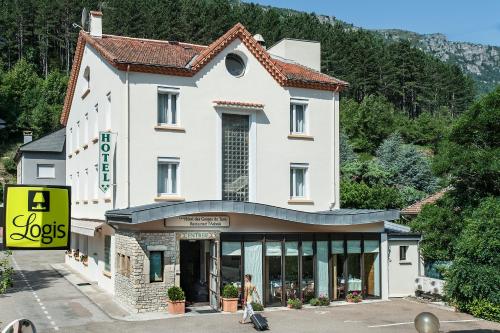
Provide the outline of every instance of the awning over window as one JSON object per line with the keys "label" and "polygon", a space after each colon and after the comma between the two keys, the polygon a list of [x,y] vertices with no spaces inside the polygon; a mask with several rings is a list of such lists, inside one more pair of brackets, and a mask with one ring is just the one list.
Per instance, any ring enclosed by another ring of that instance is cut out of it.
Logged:
{"label": "awning over window", "polygon": [[101,226],[106,223],[103,221],[81,220],[76,219],[72,219],[71,224],[71,232],[88,236],[94,237],[97,230],[101,228]]}
{"label": "awning over window", "polygon": [[356,225],[386,221],[397,220],[400,216],[398,210],[367,209],[339,209],[327,211],[313,212],[307,212],[272,206],[258,203],[248,202],[241,202],[214,200],[204,200],[202,201],[172,202],[164,202],[138,206],[127,208],[107,211],[105,215],[108,223],[113,224],[137,224],[169,218],[193,214],[206,213],[235,213],[253,215],[312,225]]}

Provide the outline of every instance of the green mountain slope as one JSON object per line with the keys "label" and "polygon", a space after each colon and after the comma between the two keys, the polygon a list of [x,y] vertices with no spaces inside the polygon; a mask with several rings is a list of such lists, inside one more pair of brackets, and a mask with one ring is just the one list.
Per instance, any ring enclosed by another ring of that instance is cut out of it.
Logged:
{"label": "green mountain slope", "polygon": [[478,93],[483,93],[491,91],[496,85],[500,84],[500,47],[464,42],[459,42],[449,41],[444,35],[439,33],[433,34],[420,34],[408,31],[395,29],[390,29],[386,30],[375,30],[386,39],[390,41],[396,41],[407,40],[413,45],[443,61],[458,65],[463,71],[471,76],[477,82]]}

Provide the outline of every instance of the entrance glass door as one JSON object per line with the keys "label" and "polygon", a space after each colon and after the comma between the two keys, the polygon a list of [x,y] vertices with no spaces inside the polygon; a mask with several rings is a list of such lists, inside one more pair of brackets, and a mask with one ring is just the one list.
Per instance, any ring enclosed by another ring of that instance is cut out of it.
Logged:
{"label": "entrance glass door", "polygon": [[282,274],[281,270],[282,266],[282,242],[266,242],[266,251],[265,262],[267,275],[265,281],[266,291],[266,295],[265,302],[266,306],[281,306],[282,304],[283,291],[282,280]]}
{"label": "entrance glass door", "polygon": [[209,273],[209,302],[211,307],[215,310],[219,310],[220,299],[220,295],[219,276],[219,241],[211,240],[210,243],[210,257],[209,264],[210,268]]}

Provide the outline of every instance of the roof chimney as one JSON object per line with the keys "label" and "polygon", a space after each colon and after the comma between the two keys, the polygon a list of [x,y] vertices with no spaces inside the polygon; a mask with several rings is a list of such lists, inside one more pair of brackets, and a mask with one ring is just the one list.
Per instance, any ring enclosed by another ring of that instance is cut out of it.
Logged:
{"label": "roof chimney", "polygon": [[23,131],[23,144],[24,144],[28,143],[32,141],[32,131],[31,131],[25,130],[27,131]]}
{"label": "roof chimney", "polygon": [[252,37],[265,49],[266,48],[265,43],[265,41],[262,35],[260,34],[256,34]]}
{"label": "roof chimney", "polygon": [[90,11],[90,29],[89,27],[90,32],[90,36],[95,37],[101,38],[102,36],[102,12],[98,11]]}

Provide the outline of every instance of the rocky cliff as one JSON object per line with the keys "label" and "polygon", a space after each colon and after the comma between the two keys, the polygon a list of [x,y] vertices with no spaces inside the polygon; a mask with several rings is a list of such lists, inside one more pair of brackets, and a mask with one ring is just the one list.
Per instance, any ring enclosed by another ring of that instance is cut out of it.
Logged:
{"label": "rocky cliff", "polygon": [[388,41],[407,40],[420,49],[435,56],[444,61],[457,64],[477,82],[478,93],[484,93],[492,90],[495,86],[500,84],[500,47],[496,46],[484,45],[465,42],[459,42],[449,41],[445,35],[439,33],[433,34],[419,34],[412,32],[393,29],[389,30],[375,30]]}

